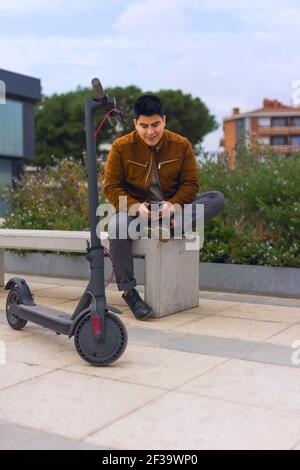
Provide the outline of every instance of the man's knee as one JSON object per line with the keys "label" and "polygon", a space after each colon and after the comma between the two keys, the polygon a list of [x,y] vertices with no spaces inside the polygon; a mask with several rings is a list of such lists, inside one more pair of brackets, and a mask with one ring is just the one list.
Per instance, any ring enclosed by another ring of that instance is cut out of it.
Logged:
{"label": "man's knee", "polygon": [[224,207],[225,201],[224,195],[219,191],[207,191],[207,192],[199,194],[196,199],[193,203],[193,205],[204,204],[204,220],[205,222],[214,217],[223,211]]}
{"label": "man's knee", "polygon": [[220,212],[224,209],[225,202],[224,194],[218,191],[213,191],[216,205],[218,209],[219,213]]}
{"label": "man's knee", "polygon": [[198,194],[194,201],[193,200],[193,204],[203,204],[203,201],[207,201],[211,206],[212,202],[220,211],[224,209],[225,199],[223,194],[219,191],[209,191],[202,193]]}

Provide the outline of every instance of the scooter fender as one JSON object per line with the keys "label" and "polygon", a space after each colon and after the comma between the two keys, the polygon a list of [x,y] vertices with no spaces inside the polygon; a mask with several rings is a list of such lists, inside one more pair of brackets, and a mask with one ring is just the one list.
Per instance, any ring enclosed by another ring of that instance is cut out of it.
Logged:
{"label": "scooter fender", "polygon": [[33,297],[29,288],[25,280],[21,278],[16,277],[12,278],[6,283],[5,288],[4,289],[9,290],[16,286],[17,286],[20,292],[22,301],[22,304],[27,305],[36,305],[33,299]]}

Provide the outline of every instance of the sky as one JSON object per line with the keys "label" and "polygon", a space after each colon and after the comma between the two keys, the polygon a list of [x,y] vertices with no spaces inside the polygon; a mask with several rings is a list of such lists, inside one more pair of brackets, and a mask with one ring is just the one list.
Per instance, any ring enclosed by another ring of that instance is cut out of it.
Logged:
{"label": "sky", "polygon": [[217,151],[222,133],[222,118],[231,114],[232,107],[240,107],[242,112],[260,107],[264,98],[276,99],[291,105],[295,91],[293,87],[300,79],[300,0],[109,0],[0,0],[0,68],[40,78],[44,95],[74,90],[79,85],[83,87],[89,86],[92,77],[98,76],[105,86],[120,86],[137,85],[144,91],[157,91],[161,89],[179,89],[201,99],[215,116],[219,124],[218,130],[205,137],[204,146],[207,151]]}

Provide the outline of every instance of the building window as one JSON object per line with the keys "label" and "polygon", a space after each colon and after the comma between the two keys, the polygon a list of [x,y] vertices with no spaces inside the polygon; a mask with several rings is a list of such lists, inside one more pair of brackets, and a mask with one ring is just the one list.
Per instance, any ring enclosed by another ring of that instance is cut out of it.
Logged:
{"label": "building window", "polygon": [[287,145],[287,137],[283,136],[272,136],[271,139],[271,145]]}
{"label": "building window", "polygon": [[293,136],[292,135],[291,140],[292,145],[296,145],[300,146],[300,136]]}
{"label": "building window", "polygon": [[262,145],[270,145],[270,137],[266,136],[261,136],[260,138],[259,136],[258,142]]}
{"label": "building window", "polygon": [[271,119],[268,117],[264,117],[262,118],[258,118],[258,126],[260,127],[267,128],[271,127]]}
{"label": "building window", "polygon": [[286,126],[286,122],[285,118],[277,117],[276,118],[272,118],[272,127],[284,127]]}
{"label": "building window", "polygon": [[7,100],[5,104],[0,104],[0,155],[16,157],[23,157],[23,110],[22,103],[10,100]]}
{"label": "building window", "polygon": [[291,126],[296,127],[300,127],[300,117],[295,117],[293,118],[292,118],[291,122]]}

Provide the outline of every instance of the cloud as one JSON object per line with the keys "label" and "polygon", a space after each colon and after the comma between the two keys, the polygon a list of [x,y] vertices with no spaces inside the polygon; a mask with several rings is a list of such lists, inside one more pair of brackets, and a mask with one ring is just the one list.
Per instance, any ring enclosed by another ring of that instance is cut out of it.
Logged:
{"label": "cloud", "polygon": [[86,0],[83,2],[80,0],[53,0],[49,1],[39,0],[16,0],[0,0],[0,17],[21,17],[29,15],[40,16],[45,16],[49,15],[53,16],[71,14],[75,15],[79,11],[85,10],[89,8],[98,9],[105,9],[105,4],[95,0]]}
{"label": "cloud", "polygon": [[[94,75],[99,74],[105,85],[121,85],[136,84],[144,90],[158,90],[162,88],[181,89],[201,98],[222,124],[222,117],[229,114],[235,105],[244,110],[260,107],[263,97],[277,98],[289,104],[292,91],[292,82],[300,78],[298,67],[300,56],[298,49],[300,8],[295,0],[286,0],[283,7],[281,0],[241,2],[236,0],[164,0],[124,1],[118,0],[113,2],[115,14],[106,2],[101,24],[108,22],[105,12],[111,14],[105,35],[101,34],[101,25],[99,20],[99,34],[90,34],[88,26],[85,31],[80,22],[80,13],[72,31],[64,34],[38,35],[33,32],[20,37],[0,36],[0,67],[40,77],[46,94],[74,89],[79,84],[86,86]],[[46,12],[63,16],[65,11],[73,10],[71,14],[91,8],[90,22],[95,21],[95,4],[102,8],[104,3],[91,0],[66,2],[54,0],[50,3],[43,3]],[[19,1],[13,0],[9,2],[0,0],[0,16],[6,10],[20,14]],[[24,12],[41,11],[41,2],[37,0],[24,0]],[[216,149],[221,133],[220,129],[216,134],[209,136],[206,142],[213,142]],[[80,29],[81,38],[75,33]]]}
{"label": "cloud", "polygon": [[187,26],[186,17],[183,7],[183,0],[148,0],[131,4],[123,11],[113,25],[113,30],[122,32],[135,37],[138,42],[142,39],[146,39],[148,43],[148,47],[151,48],[153,43],[157,45],[157,39],[155,36],[158,31],[160,35],[166,35],[172,32],[180,31]]}

